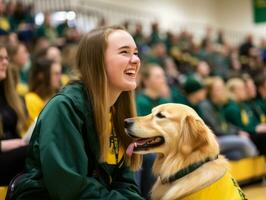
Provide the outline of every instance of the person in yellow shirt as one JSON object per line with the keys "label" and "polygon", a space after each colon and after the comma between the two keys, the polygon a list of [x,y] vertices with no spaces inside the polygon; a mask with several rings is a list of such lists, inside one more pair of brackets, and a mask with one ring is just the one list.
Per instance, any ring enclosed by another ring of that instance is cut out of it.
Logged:
{"label": "person in yellow shirt", "polygon": [[48,59],[44,58],[39,58],[33,66],[31,72],[30,71],[29,84],[29,91],[25,96],[25,102],[29,117],[29,122],[31,125],[38,116],[44,106],[51,97],[60,89],[61,85],[61,65],[58,63]]}

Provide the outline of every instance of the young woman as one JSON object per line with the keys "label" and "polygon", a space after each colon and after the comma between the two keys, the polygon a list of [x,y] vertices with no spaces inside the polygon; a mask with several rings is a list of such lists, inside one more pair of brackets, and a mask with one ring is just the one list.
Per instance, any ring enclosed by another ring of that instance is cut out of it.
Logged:
{"label": "young woman", "polygon": [[94,30],[84,36],[80,42],[77,54],[77,64],[80,80],[68,85],[49,102],[39,116],[31,140],[29,150],[29,157],[27,161],[27,170],[14,189],[14,199],[57,199],[143,199],[139,194],[135,183],[133,170],[138,168],[140,164],[140,156],[126,157],[125,150],[131,141],[124,131],[124,119],[135,115],[133,92],[136,87],[136,76],[140,66],[140,62],[136,45],[131,35],[120,27],[106,27]]}
{"label": "young woman", "polygon": [[43,58],[42,59],[38,59],[34,64],[32,68],[30,73],[29,84],[29,92],[25,96],[25,101],[29,117],[30,123],[28,124],[31,124],[36,118],[39,114],[42,109],[49,99],[60,89],[61,85],[61,67],[60,63],[54,62],[54,61]]}
{"label": "young woman", "polygon": [[7,51],[4,45],[0,44],[0,167],[0,186],[2,185],[6,186],[15,175],[20,172],[24,169],[24,164],[26,156],[26,150],[25,143],[20,137],[21,132],[26,129],[26,117],[24,112],[25,110],[22,102],[18,94],[16,93],[15,86],[12,76],[11,71],[9,64]]}
{"label": "young woman", "polygon": [[23,43],[16,43],[12,44],[9,44],[7,50],[8,50],[8,54],[10,58],[10,66],[14,80],[16,88],[19,94],[23,96],[28,90],[27,86],[28,78],[28,74],[30,66],[27,66],[25,69],[25,65],[29,62],[29,55],[28,51],[26,47]]}

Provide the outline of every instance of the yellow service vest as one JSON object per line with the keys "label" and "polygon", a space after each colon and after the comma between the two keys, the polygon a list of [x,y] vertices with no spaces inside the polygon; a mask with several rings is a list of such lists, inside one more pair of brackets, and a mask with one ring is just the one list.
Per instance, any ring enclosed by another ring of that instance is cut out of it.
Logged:
{"label": "yellow service vest", "polygon": [[229,172],[226,172],[225,175],[214,183],[207,187],[188,196],[184,198],[181,199],[183,200],[247,200],[243,192],[239,186],[236,181],[231,175]]}

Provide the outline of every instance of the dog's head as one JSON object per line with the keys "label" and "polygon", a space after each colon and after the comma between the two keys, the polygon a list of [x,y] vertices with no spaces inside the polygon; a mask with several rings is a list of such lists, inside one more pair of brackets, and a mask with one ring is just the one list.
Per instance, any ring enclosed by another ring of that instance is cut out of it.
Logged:
{"label": "dog's head", "polygon": [[128,135],[134,139],[134,142],[130,144],[127,150],[127,154],[131,156],[132,152],[142,154],[151,153],[161,153],[165,155],[169,154],[169,152],[187,154],[189,154],[195,151],[207,151],[206,154],[210,152],[214,155],[219,153],[218,145],[212,132],[194,110],[188,106],[180,104],[164,104],[154,108],[151,114],[143,117],[129,118],[125,120],[125,129]]}

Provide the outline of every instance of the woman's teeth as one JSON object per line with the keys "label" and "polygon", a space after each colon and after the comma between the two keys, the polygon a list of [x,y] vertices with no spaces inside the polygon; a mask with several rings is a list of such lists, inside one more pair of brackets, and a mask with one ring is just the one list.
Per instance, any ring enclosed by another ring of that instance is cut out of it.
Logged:
{"label": "woman's teeth", "polygon": [[136,71],[134,70],[128,70],[124,72],[128,75],[135,75]]}

